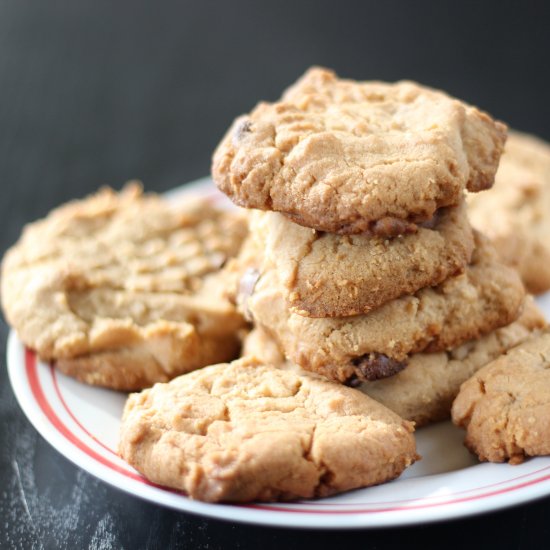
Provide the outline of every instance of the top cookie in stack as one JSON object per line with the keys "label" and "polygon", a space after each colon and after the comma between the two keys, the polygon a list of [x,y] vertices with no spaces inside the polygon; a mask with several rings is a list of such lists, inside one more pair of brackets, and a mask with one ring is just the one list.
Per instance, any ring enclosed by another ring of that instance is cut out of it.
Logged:
{"label": "top cookie in stack", "polygon": [[445,94],[410,82],[387,83],[341,80],[331,71],[313,67],[275,103],[261,103],[249,114],[236,120],[214,154],[213,175],[218,187],[240,206],[281,212],[297,223],[321,231],[344,234],[371,232],[385,237],[414,231],[418,223],[430,220],[438,208],[460,204],[464,190],[478,191],[492,186],[506,135],[506,126],[492,120],[488,115]]}
{"label": "top cookie in stack", "polygon": [[280,102],[259,104],[251,114],[237,119],[214,154],[213,173],[217,186],[239,205],[260,210],[251,216],[251,233],[238,261],[241,278],[239,301],[255,323],[272,333],[288,360],[340,382],[352,383],[392,376],[404,368],[413,353],[448,350],[514,321],[520,314],[525,292],[517,275],[499,262],[489,242],[470,228],[464,203],[464,190],[478,191],[492,186],[506,136],[506,127],[479,110],[441,93],[410,82],[391,83],[342,81],[332,72],[314,67],[284,94]]}

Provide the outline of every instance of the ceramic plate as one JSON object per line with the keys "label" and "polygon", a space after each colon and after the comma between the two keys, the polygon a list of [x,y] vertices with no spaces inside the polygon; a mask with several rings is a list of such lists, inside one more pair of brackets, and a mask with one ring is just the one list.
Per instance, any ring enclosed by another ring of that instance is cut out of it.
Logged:
{"label": "ceramic plate", "polygon": [[[172,508],[219,519],[275,526],[321,528],[363,528],[412,524],[455,518],[482,513],[533,500],[550,494],[550,457],[531,459],[520,465],[478,463],[462,445],[463,432],[447,421],[416,431],[418,451],[423,457],[397,480],[375,487],[350,492],[332,498],[283,504],[218,505],[194,501],[181,494],[149,483],[117,456],[116,452],[120,419],[125,399],[123,394],[81,384],[37,360],[33,352],[26,349],[12,331],[8,345],[8,367],[10,379],[16,396],[27,417],[45,439],[64,456],[94,476],[132,495]],[[225,205],[226,199],[217,193],[207,178],[168,193],[170,199],[179,200],[190,194],[204,194]],[[550,293],[537,300],[550,319]]]}

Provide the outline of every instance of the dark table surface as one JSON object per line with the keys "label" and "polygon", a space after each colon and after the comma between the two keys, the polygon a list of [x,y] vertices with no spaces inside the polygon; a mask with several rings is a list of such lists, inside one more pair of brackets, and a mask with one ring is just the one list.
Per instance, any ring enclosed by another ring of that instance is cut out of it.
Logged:
{"label": "dark table surface", "polygon": [[[163,191],[208,173],[211,152],[234,116],[251,108],[258,99],[273,99],[310,64],[327,65],[347,77],[389,79],[411,78],[438,87],[478,105],[512,125],[550,139],[550,104],[548,100],[549,8],[544,3],[387,1],[383,2],[243,2],[106,2],[0,0],[0,177],[2,186],[0,248],[2,252],[16,240],[24,223],[45,215],[51,208],[67,200],[87,194],[106,182],[117,187],[130,178],[141,178],[149,190]],[[220,522],[171,511],[128,496],[88,475],[53,450],[29,424],[13,396],[3,358],[0,379],[0,548],[116,549],[121,548],[301,548],[305,545],[373,548],[434,547],[535,548],[550,540],[548,516],[550,498],[489,515],[431,525],[370,531],[324,532],[273,529]],[[8,328],[0,323],[1,354],[4,358]]]}

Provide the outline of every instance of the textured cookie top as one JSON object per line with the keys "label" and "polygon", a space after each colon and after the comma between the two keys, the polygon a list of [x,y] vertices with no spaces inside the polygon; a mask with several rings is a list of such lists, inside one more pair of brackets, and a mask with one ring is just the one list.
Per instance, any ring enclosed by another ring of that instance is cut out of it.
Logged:
{"label": "textured cookie top", "polygon": [[299,375],[264,366],[253,360],[244,360],[208,367],[129,397],[122,422],[119,451],[122,457],[151,481],[187,492],[193,498],[208,501],[286,500],[327,495],[392,479],[416,459],[412,425],[360,392],[307,375]]}
{"label": "textured cookie top", "polygon": [[247,231],[245,221],[237,214],[219,211],[202,200],[173,205],[155,196],[142,196],[139,186],[130,185],[119,194],[107,189],[87,199],[70,203],[52,212],[49,216],[26,227],[19,242],[7,252],[2,265],[2,302],[6,317],[25,344],[37,350],[42,359],[67,359],[111,351],[140,350],[140,356],[159,365],[168,372],[177,367],[180,373],[185,362],[183,356],[194,351],[200,364],[199,339],[221,337],[240,327],[243,320],[223,297],[223,282],[217,274],[227,258],[236,254]]}
{"label": "textured cookie top", "polygon": [[546,329],[544,333],[525,342],[494,361],[479,371],[469,380],[462,385],[460,392],[453,405],[452,414],[454,423],[467,429],[465,444],[483,460],[498,462],[508,460],[513,463],[521,462],[525,456],[550,455],[550,330]]}
{"label": "textured cookie top", "polygon": [[218,270],[228,258],[236,254],[247,231],[246,222],[241,215],[217,209],[206,200],[198,198],[187,199],[185,203],[170,203],[155,195],[143,195],[138,183],[130,183],[119,194],[107,188],[88,198],[71,202],[51,212],[46,218],[26,226],[19,241],[9,252],[4,261],[4,269],[21,271],[56,266],[78,265],[88,278],[104,285],[131,291],[156,292],[191,292],[199,289],[205,275]]}
{"label": "textured cookie top", "polygon": [[497,173],[494,186],[490,191],[468,196],[469,212],[473,224],[493,240],[501,256],[506,263],[518,268],[527,287],[531,292],[538,293],[550,290],[550,145],[532,136],[515,132],[511,132]]}
{"label": "textured cookie top", "polygon": [[347,383],[382,378],[393,375],[405,367],[409,355],[422,351],[436,351],[450,349],[512,322],[519,316],[524,299],[524,288],[516,272],[500,263],[489,241],[476,233],[476,249],[471,263],[462,274],[448,279],[437,287],[421,289],[413,295],[404,296],[387,303],[368,314],[341,318],[310,318],[288,311],[285,287],[279,282],[277,271],[273,269],[262,273],[255,285],[241,285],[240,301],[244,311],[250,313],[254,321],[273,335],[288,359],[306,369],[322,374],[331,379]]}
{"label": "textured cookie top", "polygon": [[387,218],[385,225],[392,225],[391,219],[414,221],[429,219],[438,207],[459,204],[463,190],[479,191],[492,185],[506,135],[506,126],[492,120],[488,115],[445,94],[410,82],[387,83],[344,81],[328,70],[313,67],[275,103],[260,103],[251,113],[236,120],[215,152],[213,160],[213,176],[217,186],[241,207],[280,211],[302,225],[329,232],[354,233],[372,230],[376,223]]}
{"label": "textured cookie top", "polygon": [[413,293],[426,286],[435,286],[451,276],[461,272],[470,261],[474,247],[474,238],[463,202],[460,206],[442,209],[432,227],[420,227],[418,232],[389,239],[368,235],[342,235],[320,232],[295,224],[279,213],[255,211],[251,217],[250,234],[263,252],[264,269],[277,269],[279,282],[284,286],[291,311],[310,317],[340,317],[366,313],[400,296]]}

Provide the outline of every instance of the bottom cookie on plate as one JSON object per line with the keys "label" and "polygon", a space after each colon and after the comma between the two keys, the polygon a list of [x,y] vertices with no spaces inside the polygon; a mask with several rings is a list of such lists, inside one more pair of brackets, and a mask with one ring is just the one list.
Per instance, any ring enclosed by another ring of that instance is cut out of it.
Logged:
{"label": "bottom cookie on plate", "polygon": [[377,484],[393,479],[417,459],[412,424],[360,392],[310,374],[299,374],[263,365],[255,359],[242,359],[231,363],[207,367],[129,397],[123,414],[119,452],[124,459],[152,482],[184,491],[192,498],[211,502],[224,501],[228,502],[267,501],[319,497]]}
{"label": "bottom cookie on plate", "polygon": [[543,333],[530,339],[484,367],[463,384],[457,397],[453,404],[452,415],[454,423],[466,429],[465,445],[483,461],[521,463],[526,456],[550,455],[550,329],[546,329]]}

